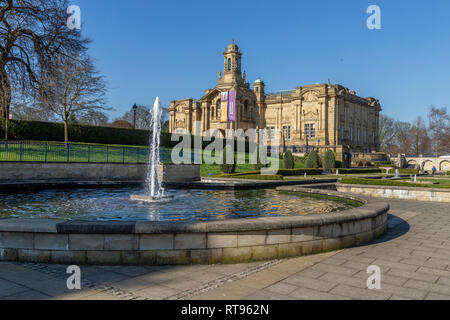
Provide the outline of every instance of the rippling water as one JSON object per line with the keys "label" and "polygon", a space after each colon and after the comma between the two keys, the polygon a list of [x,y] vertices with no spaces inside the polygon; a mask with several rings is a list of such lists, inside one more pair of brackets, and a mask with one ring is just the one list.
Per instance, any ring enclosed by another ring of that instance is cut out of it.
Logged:
{"label": "rippling water", "polygon": [[162,203],[147,203],[131,201],[128,197],[132,194],[143,194],[142,189],[129,187],[115,188],[48,190],[32,192],[24,192],[12,194],[0,193],[0,218],[11,217],[44,218],[59,218],[77,220],[139,220],[162,221],[222,220],[226,219],[313,214],[318,213],[324,213],[349,208],[348,204],[327,200],[322,200],[281,193],[271,189],[249,190],[167,190],[165,194],[174,195],[173,201]]}

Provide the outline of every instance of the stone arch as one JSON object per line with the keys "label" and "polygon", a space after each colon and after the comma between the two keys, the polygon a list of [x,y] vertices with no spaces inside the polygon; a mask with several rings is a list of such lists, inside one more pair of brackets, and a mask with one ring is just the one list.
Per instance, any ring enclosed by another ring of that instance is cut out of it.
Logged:
{"label": "stone arch", "polygon": [[422,165],[423,170],[426,171],[431,172],[434,165],[433,161],[429,160],[425,160]]}
{"label": "stone arch", "polygon": [[450,160],[444,160],[442,161],[441,161],[439,165],[439,169],[440,171],[444,171],[445,172],[450,171]]}
{"label": "stone arch", "polygon": [[416,160],[410,160],[407,162],[408,166],[412,166],[417,169],[418,167],[419,169],[419,165]]}

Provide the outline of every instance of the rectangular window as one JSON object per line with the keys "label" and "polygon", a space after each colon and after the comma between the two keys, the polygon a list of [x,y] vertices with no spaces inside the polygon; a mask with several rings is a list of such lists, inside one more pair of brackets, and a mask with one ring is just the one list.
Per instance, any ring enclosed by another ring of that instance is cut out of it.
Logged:
{"label": "rectangular window", "polygon": [[350,127],[350,140],[353,141],[353,129],[354,128]]}
{"label": "rectangular window", "polygon": [[267,137],[268,139],[272,139],[275,138],[275,127],[273,126],[269,127],[267,127]]}
{"label": "rectangular window", "polygon": [[344,137],[344,127],[341,127],[341,138],[343,141]]}
{"label": "rectangular window", "polygon": [[290,140],[291,138],[291,127],[289,126],[283,126],[283,133],[284,137],[286,140]]}
{"label": "rectangular window", "polygon": [[309,138],[315,138],[315,129],[314,124],[305,124],[305,136]]}

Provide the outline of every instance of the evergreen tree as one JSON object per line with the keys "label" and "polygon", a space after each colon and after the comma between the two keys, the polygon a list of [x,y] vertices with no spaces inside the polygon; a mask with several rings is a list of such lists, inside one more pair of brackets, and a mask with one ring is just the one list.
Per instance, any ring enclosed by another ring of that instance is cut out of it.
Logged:
{"label": "evergreen tree", "polygon": [[333,151],[329,150],[327,150],[323,159],[323,168],[326,169],[330,169],[335,168],[335,159]]}
{"label": "evergreen tree", "polygon": [[318,157],[319,159],[317,152],[313,150],[308,155],[306,162],[306,168],[318,168]]}
{"label": "evergreen tree", "polygon": [[288,150],[287,150],[284,155],[284,168],[287,169],[293,169],[294,167],[294,159],[292,153]]}

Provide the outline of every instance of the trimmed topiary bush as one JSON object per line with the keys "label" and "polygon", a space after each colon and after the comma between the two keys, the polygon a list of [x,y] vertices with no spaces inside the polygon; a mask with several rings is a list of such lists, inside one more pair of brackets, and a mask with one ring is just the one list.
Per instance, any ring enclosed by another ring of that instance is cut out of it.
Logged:
{"label": "trimmed topiary bush", "polygon": [[[236,166],[236,159],[235,157],[234,150],[228,145],[223,149],[222,156],[222,164],[220,164],[220,171],[223,173],[230,174],[235,172]],[[233,152],[233,164],[227,163],[227,156],[226,158],[227,152]],[[233,151],[228,151],[229,149],[233,150]]]}
{"label": "trimmed topiary bush", "polygon": [[323,161],[323,168],[326,169],[331,169],[336,167],[335,158],[333,151],[329,150],[328,149],[324,156]]}
{"label": "trimmed topiary bush", "polygon": [[284,168],[287,169],[293,169],[294,167],[294,159],[292,154],[289,150],[285,152],[284,157]]}
{"label": "trimmed topiary bush", "polygon": [[319,157],[316,151],[315,152],[314,150],[309,153],[305,164],[306,166],[306,168],[318,168],[319,166]]}
{"label": "trimmed topiary bush", "polygon": [[[267,166],[267,164],[262,164],[260,156],[260,149],[259,145],[257,145],[256,150],[257,155],[257,159],[256,164],[253,164],[252,166],[254,170],[262,170],[260,169]],[[265,152],[263,152],[264,162],[268,162],[267,156],[266,156]]]}

